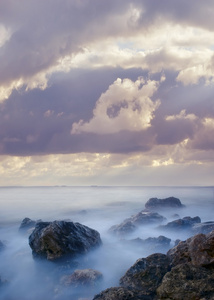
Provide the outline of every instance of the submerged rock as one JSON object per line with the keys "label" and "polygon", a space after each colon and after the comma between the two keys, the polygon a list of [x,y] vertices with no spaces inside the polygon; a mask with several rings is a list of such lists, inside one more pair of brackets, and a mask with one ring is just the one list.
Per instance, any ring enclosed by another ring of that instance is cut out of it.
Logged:
{"label": "submerged rock", "polygon": [[126,245],[131,246],[133,246],[135,249],[136,247],[139,249],[145,249],[149,251],[150,253],[161,252],[161,253],[164,252],[164,253],[170,249],[170,247],[171,239],[161,235],[162,236],[156,237],[150,237],[146,239],[136,238],[137,239],[126,240],[122,240],[120,241]]}
{"label": "submerged rock", "polygon": [[165,225],[161,225],[160,224],[159,229],[168,230],[184,230],[188,229],[193,230],[195,224],[197,224],[201,222],[200,216],[199,218],[198,216],[192,218],[188,216],[181,219],[178,219],[170,222]]}
{"label": "submerged rock", "polygon": [[103,275],[99,271],[91,269],[84,269],[80,270],[75,270],[73,274],[63,276],[60,281],[61,285],[66,286],[71,286],[77,288],[81,287],[82,286],[88,287],[91,286],[95,286],[100,283],[100,282],[103,278]]}
{"label": "submerged rock", "polygon": [[0,239],[0,251],[4,250],[5,249],[5,245]]}
{"label": "submerged rock", "polygon": [[206,234],[214,230],[214,223],[213,221],[209,221],[209,222],[198,223],[194,224],[192,228],[194,233],[194,234],[201,233]]}
{"label": "submerged rock", "polygon": [[146,209],[151,210],[155,210],[169,208],[179,208],[186,207],[181,203],[180,199],[173,197],[169,197],[167,198],[161,199],[155,198],[151,198],[146,202],[145,207]]}
{"label": "submerged rock", "polygon": [[132,233],[138,226],[155,224],[156,223],[162,223],[165,219],[164,217],[157,213],[153,212],[150,212],[142,211],[138,213],[123,221],[121,224],[112,226],[109,230],[109,232],[119,236],[124,236],[124,235]]}
{"label": "submerged rock", "polygon": [[44,258],[48,260],[54,261],[67,256],[72,259],[75,255],[87,253],[91,249],[101,245],[101,241],[100,234],[95,230],[83,225],[79,223],[70,222],[62,221],[56,221],[52,222],[41,222],[37,223],[35,228],[29,238],[29,244],[32,249],[33,257]]}
{"label": "submerged rock", "polygon": [[20,225],[19,230],[20,231],[25,232],[23,231],[27,231],[31,229],[33,230],[33,228],[35,228],[36,223],[38,222],[30,219],[30,218],[27,217],[23,219]]}

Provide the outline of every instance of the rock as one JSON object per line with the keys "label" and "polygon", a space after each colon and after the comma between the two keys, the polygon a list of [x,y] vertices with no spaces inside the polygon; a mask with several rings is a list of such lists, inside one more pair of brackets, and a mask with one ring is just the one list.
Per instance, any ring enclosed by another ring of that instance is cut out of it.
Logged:
{"label": "rock", "polygon": [[19,231],[28,231],[29,229],[33,229],[35,227],[36,223],[36,221],[32,220],[31,219],[26,217],[26,218],[23,219],[19,228]]}
{"label": "rock", "polygon": [[162,199],[155,198],[151,198],[146,202],[145,207],[146,209],[151,210],[156,210],[168,208],[180,208],[185,207],[178,198],[173,197],[170,197]]}
{"label": "rock", "polygon": [[121,224],[112,226],[109,230],[109,232],[119,236],[124,236],[124,235],[132,233],[138,226],[154,224],[155,223],[162,223],[165,219],[164,217],[157,213],[153,212],[150,212],[142,211],[138,213],[123,221]]}
{"label": "rock", "polygon": [[120,287],[111,287],[113,288],[109,288],[94,296],[93,300],[141,300],[139,299],[144,300],[142,299],[149,300],[155,300],[155,298],[149,297],[145,297],[139,296],[139,295],[136,291],[127,289],[128,288]]}
{"label": "rock", "polygon": [[171,299],[175,300],[186,299],[191,300],[202,299],[206,300],[210,299],[214,299],[214,290],[213,286],[214,278],[214,272],[205,268],[198,266],[194,266],[190,264],[180,264],[173,268],[164,276],[160,286],[158,287],[157,291],[158,299]]}
{"label": "rock", "polygon": [[161,282],[163,277],[170,269],[169,263],[169,259],[165,254],[156,253],[144,258],[138,259],[136,262],[126,273],[120,280],[120,285],[126,288],[138,291],[141,295],[148,296],[155,296],[157,287],[159,286]]}
{"label": "rock", "polygon": [[95,230],[83,225],[79,223],[70,222],[62,221],[56,221],[52,222],[41,222],[37,223],[35,228],[29,238],[29,244],[32,249],[33,256],[40,258],[45,258],[52,261],[67,257],[72,258],[79,254],[83,254],[88,252],[89,250],[98,246],[102,243],[100,238],[100,234]]}
{"label": "rock", "polygon": [[178,245],[171,249],[166,253],[169,258],[172,266],[175,266],[179,264],[187,263],[191,263],[192,265],[205,267],[214,268],[214,231],[212,231],[212,232],[206,235],[202,234],[199,234],[194,236],[190,238],[185,241],[181,241]]}
{"label": "rock", "polygon": [[5,249],[5,245],[1,240],[0,242],[0,251],[4,250]]}
{"label": "rock", "polygon": [[165,252],[169,250],[170,246],[171,239],[168,238],[164,236],[161,236],[157,237],[152,237],[145,239],[138,238],[130,240],[122,240],[123,243],[128,245],[140,248],[146,248],[150,253],[161,252]]}
{"label": "rock", "polygon": [[184,230],[188,229],[193,230],[194,225],[201,222],[201,219],[197,216],[192,218],[188,216],[182,219],[178,219],[168,223],[165,225],[161,225],[160,224],[159,229],[168,230]]}
{"label": "rock", "polygon": [[98,271],[90,269],[85,269],[81,270],[75,270],[73,274],[63,276],[60,282],[63,286],[71,286],[77,288],[78,286],[78,288],[82,286],[95,286],[100,283],[100,282],[103,278],[103,274]]}
{"label": "rock", "polygon": [[193,224],[192,231],[193,229],[194,234],[201,233],[206,234],[214,230],[214,222],[212,221],[208,221],[210,222],[206,222]]}

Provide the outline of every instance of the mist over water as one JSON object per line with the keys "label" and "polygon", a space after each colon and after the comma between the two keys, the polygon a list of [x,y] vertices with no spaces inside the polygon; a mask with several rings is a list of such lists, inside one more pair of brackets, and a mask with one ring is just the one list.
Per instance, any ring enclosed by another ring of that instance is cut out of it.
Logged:
{"label": "mist over water", "polygon": [[[46,187],[8,188],[0,188],[0,201],[1,205],[0,216],[0,239],[6,246],[4,250],[0,252],[0,278],[9,282],[0,289],[0,300],[35,300],[54,299],[58,300],[77,299],[85,297],[91,298],[97,293],[106,288],[118,285],[119,279],[132,264],[139,258],[145,257],[152,253],[150,248],[138,247],[120,240],[119,238],[108,233],[108,229],[112,226],[120,223],[125,219],[143,210],[146,202],[150,197],[164,198],[172,196],[179,198],[186,207],[182,209],[167,210],[158,212],[166,218],[166,223],[175,219],[174,214],[178,214],[180,219],[186,216],[199,216],[202,222],[214,221],[214,187],[100,187]],[[51,262],[33,260],[31,248],[28,243],[29,233],[19,233],[19,227],[25,216],[35,220],[51,221],[58,220],[68,220],[81,223],[94,229],[100,233],[103,245],[78,259],[78,266],[69,269],[65,266],[61,267]],[[60,285],[60,279],[63,275],[70,274],[76,269],[85,269],[87,268],[98,270],[103,274],[103,281],[96,287],[76,289]],[[164,232],[158,229],[156,225],[150,225],[141,227],[132,234],[124,238],[127,239],[155,237],[164,235],[172,240],[172,247],[176,239],[185,239],[189,236],[189,232]]]}

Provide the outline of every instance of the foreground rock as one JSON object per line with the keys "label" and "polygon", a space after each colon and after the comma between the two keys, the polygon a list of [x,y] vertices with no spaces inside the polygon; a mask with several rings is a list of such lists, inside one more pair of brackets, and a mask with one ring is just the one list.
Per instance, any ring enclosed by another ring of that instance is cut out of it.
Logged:
{"label": "foreground rock", "polygon": [[109,230],[109,232],[119,236],[123,236],[131,233],[135,230],[140,226],[145,225],[159,224],[166,220],[165,219],[165,218],[159,214],[154,212],[148,212],[142,211],[138,213],[123,221],[121,224],[112,226]]}
{"label": "foreground rock", "polygon": [[171,299],[178,300],[183,299],[194,300],[199,299],[203,300],[214,299],[214,289],[213,285],[214,279],[214,274],[213,270],[209,270],[205,268],[198,266],[194,266],[190,264],[180,264],[175,267],[169,272],[165,275],[160,286],[158,287],[157,291],[158,299]]}
{"label": "foreground rock", "polygon": [[107,289],[94,297],[93,300],[136,300],[141,299],[150,300],[154,300],[154,298],[139,298],[138,294],[136,291],[121,287],[115,287]]}
{"label": "foreground rock", "polygon": [[52,261],[67,257],[72,258],[79,254],[83,254],[88,252],[89,250],[98,246],[102,243],[100,238],[100,234],[95,230],[81,224],[77,223],[62,221],[55,221],[53,222],[41,222],[37,223],[35,228],[29,238],[29,244],[32,249],[33,256],[39,258],[45,258]]}
{"label": "foreground rock", "polygon": [[180,241],[178,245],[168,251],[167,255],[158,253],[151,255],[146,258],[139,259],[126,273],[120,280],[121,287],[108,289],[105,291],[94,297],[94,300],[127,299],[153,299],[178,300],[182,299],[193,300],[205,300],[214,299],[214,231],[207,234],[198,234],[184,241]]}
{"label": "foreground rock", "polygon": [[181,203],[180,199],[173,197],[169,197],[167,198],[161,199],[155,198],[151,198],[146,202],[145,207],[146,209],[151,210],[156,210],[168,208],[179,208],[186,207]]}
{"label": "foreground rock", "polygon": [[213,231],[206,235],[202,234],[200,234],[196,235],[190,238],[185,241],[181,241],[177,246],[169,250],[167,254],[170,259],[172,267],[173,266],[185,263],[191,263],[192,265],[213,268],[214,266],[214,231]]}
{"label": "foreground rock", "polygon": [[139,259],[126,273],[120,280],[120,286],[138,291],[138,294],[142,296],[155,296],[157,288],[160,284],[164,275],[170,270],[169,263],[169,259],[166,255],[157,253],[151,255],[146,258]]}

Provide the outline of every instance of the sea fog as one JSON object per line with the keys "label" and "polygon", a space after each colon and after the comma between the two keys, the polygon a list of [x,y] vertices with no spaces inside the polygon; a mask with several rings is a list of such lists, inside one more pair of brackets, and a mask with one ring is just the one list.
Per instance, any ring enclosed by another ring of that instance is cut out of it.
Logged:
{"label": "sea fog", "polygon": [[[111,226],[121,223],[125,219],[143,210],[148,199],[153,197],[162,198],[173,196],[180,199],[185,208],[180,209],[164,210],[159,213],[166,218],[166,223],[175,219],[175,213],[181,218],[188,216],[192,217],[199,216],[202,222],[214,221],[214,187],[102,187],[98,186],[86,187],[4,187],[0,188],[0,201],[1,205],[0,216],[0,239],[6,247],[0,252],[0,278],[8,282],[0,288],[0,300],[41,300],[48,299],[65,300],[70,299],[74,300],[83,298],[92,299],[94,295],[102,290],[119,284],[119,279],[132,264],[139,258],[145,257],[152,253],[152,249],[145,247],[136,247],[132,244],[126,243],[118,237],[111,235],[108,231]],[[100,233],[103,245],[78,259],[76,267],[71,268],[61,267],[51,262],[33,260],[32,251],[28,243],[29,233],[21,233],[18,228],[25,217],[35,220],[49,221],[60,220],[66,220],[80,223],[96,230]],[[60,284],[60,278],[66,274],[70,274],[76,269],[85,269],[88,268],[98,270],[104,275],[101,283],[93,287],[76,289],[71,287],[65,287]],[[158,229],[157,225],[152,224],[141,227],[125,239],[129,240],[137,238],[145,239],[149,237],[156,237],[163,235],[171,239],[171,246],[173,246],[176,239],[184,240],[189,236],[189,232],[164,232]]]}

